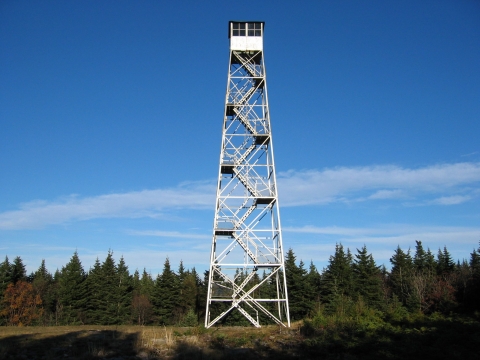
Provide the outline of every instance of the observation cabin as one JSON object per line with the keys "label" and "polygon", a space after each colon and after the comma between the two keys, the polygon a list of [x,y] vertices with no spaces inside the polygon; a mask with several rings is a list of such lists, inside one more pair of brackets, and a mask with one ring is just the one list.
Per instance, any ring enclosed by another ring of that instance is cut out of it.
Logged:
{"label": "observation cabin", "polygon": [[263,35],[265,23],[258,21],[249,22],[241,21],[229,21],[229,31],[228,35],[230,40],[230,50],[249,51],[263,51]]}

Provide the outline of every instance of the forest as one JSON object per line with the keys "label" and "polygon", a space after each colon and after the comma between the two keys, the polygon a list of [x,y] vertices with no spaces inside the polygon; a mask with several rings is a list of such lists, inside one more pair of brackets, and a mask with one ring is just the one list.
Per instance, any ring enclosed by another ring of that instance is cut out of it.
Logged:
{"label": "forest", "polygon": [[[413,250],[396,247],[390,259],[390,269],[378,265],[365,245],[354,252],[338,243],[325,268],[320,271],[311,263],[307,267],[303,261],[298,261],[292,248],[287,252],[285,262],[291,321],[303,321],[302,331],[306,333],[317,333],[327,326],[343,324],[353,319],[358,323],[364,322],[366,327],[381,323],[423,317],[435,317],[456,314],[478,318],[480,310],[480,247],[473,250],[468,259],[454,261],[446,246],[435,254],[423,247],[422,242],[417,240]],[[52,274],[48,271],[44,259],[35,272],[28,275],[20,255],[11,260],[6,256],[0,267],[0,324],[4,326],[109,325],[158,325],[197,326],[204,322],[208,272],[200,275],[195,268],[186,269],[182,261],[174,271],[168,258],[164,262],[163,272],[154,277],[145,270],[131,273],[123,258],[115,261],[113,252],[109,251],[103,262],[97,259],[92,268],[84,270],[78,252],[74,253],[66,265]],[[223,325],[249,325],[239,312],[233,312],[230,317],[224,318]]]}

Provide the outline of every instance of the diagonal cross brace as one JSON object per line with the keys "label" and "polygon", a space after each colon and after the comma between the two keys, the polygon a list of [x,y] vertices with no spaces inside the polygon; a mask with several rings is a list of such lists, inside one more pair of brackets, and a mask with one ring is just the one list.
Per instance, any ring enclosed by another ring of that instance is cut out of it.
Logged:
{"label": "diagonal cross brace", "polygon": [[258,284],[254,286],[247,292],[219,270],[216,268],[216,272],[226,281],[231,283],[234,290],[234,294],[238,294],[243,293],[241,297],[233,300],[231,307],[223,312],[219,315],[210,323],[209,328],[213,325],[224,316],[233,309],[236,308],[245,316],[245,313],[249,315],[245,317],[255,326],[260,328],[260,326],[245,310],[241,311],[238,305],[243,302],[249,306],[253,308],[251,304],[255,305],[261,311],[275,322],[280,325],[285,326],[279,319],[272,314],[264,307],[260,303],[249,295],[271,277],[279,271],[280,267],[278,267],[264,279]]}

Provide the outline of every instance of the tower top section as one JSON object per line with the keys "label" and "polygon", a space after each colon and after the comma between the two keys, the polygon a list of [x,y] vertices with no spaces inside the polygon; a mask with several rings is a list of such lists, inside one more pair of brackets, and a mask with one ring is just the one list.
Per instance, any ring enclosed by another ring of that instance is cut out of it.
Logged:
{"label": "tower top section", "polygon": [[230,50],[249,51],[263,51],[263,35],[264,31],[265,23],[261,21],[229,21],[229,31],[228,35],[230,40]]}

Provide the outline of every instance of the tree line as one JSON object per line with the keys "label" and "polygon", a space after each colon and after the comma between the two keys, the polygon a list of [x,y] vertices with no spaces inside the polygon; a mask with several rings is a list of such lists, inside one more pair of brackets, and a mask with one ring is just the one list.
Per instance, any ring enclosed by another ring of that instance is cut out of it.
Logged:
{"label": "tree line", "polygon": [[[172,270],[169,259],[165,259],[163,271],[154,278],[144,269],[141,274],[137,269],[131,274],[123,258],[116,262],[110,250],[102,263],[98,259],[87,272],[84,268],[76,251],[68,263],[53,274],[48,271],[44,259],[36,271],[28,275],[22,260],[18,255],[11,263],[7,255],[0,266],[0,324],[9,326],[36,325],[50,326],[57,325],[96,324],[109,325],[122,324],[195,326],[204,321],[207,294],[208,270],[201,277],[194,268],[186,269],[181,261],[176,271]],[[476,312],[480,310],[480,247],[472,252],[469,260],[455,262],[446,247],[435,255],[428,249],[423,248],[421,241],[416,241],[415,249],[406,251],[397,246],[390,260],[391,270],[377,264],[365,245],[354,253],[338,244],[326,267],[319,272],[312,261],[307,269],[302,260],[298,262],[292,248],[286,253],[285,266],[291,319],[295,321],[312,317],[319,313],[347,313],[353,306],[371,309],[384,316],[393,317],[408,313],[424,313]],[[246,319],[236,311],[223,321],[227,324],[246,324]]]}

